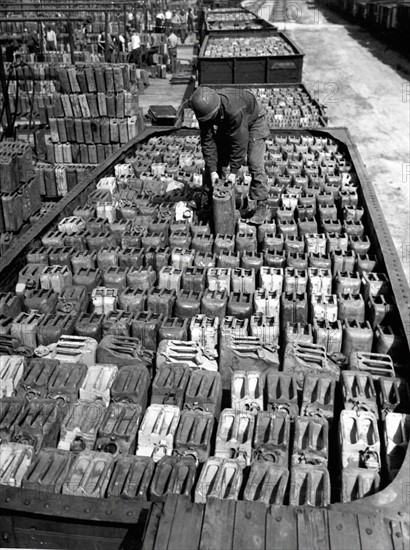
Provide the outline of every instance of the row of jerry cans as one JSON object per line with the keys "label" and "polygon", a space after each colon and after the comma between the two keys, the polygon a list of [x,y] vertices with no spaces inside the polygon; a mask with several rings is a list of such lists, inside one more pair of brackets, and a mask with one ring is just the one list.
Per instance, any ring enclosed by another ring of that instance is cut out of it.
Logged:
{"label": "row of jerry cans", "polygon": [[3,141],[0,145],[0,193],[12,193],[18,189],[21,183],[27,183],[34,176],[34,171],[32,155],[30,146],[24,141]]}
{"label": "row of jerry cans", "polygon": [[39,178],[34,173],[29,181],[20,184],[18,190],[8,193],[0,193],[0,232],[18,232],[26,221],[27,221],[41,209],[41,200]]}
{"label": "row of jerry cans", "polygon": [[137,90],[106,94],[104,92],[81,94],[61,94],[57,93],[51,94],[42,94],[37,97],[36,109],[39,113],[41,123],[47,124],[50,119],[65,117],[68,118],[98,118],[100,117],[121,118],[133,116],[139,114],[139,92]]}
{"label": "row of jerry cans", "polygon": [[98,93],[120,93],[130,89],[130,86],[137,82],[137,73],[135,65],[121,64],[98,64],[100,65],[69,66],[65,67],[59,66],[56,67],[56,77],[60,84],[62,93],[66,94],[75,93]]}
{"label": "row of jerry cans", "polygon": [[151,458],[128,455],[115,457],[111,454],[85,450],[75,453],[58,449],[44,448],[35,455],[31,445],[16,443],[3,443],[0,447],[1,466],[0,473],[0,484],[37,491],[38,499],[51,493],[96,498],[116,498],[140,500],[163,501],[168,494],[175,493],[194,497],[196,502],[206,502],[206,498],[212,496],[223,499],[245,500],[263,502],[268,506],[272,504],[283,504],[286,498],[292,504],[326,505],[330,503],[330,483],[327,469],[307,465],[291,467],[290,486],[288,491],[289,470],[267,461],[253,461],[248,473],[235,459],[209,458],[201,468],[197,468],[195,460],[192,456],[163,456],[156,464]]}
{"label": "row of jerry cans", "polygon": [[102,162],[113,153],[119,151],[121,146],[120,143],[116,143],[104,145],[100,143],[89,145],[83,143],[79,144],[75,143],[57,143],[53,144],[50,139],[46,143],[46,160],[54,164],[70,164],[74,163],[83,164],[98,164]]}
{"label": "row of jerry cans", "polygon": [[35,171],[38,176],[39,180],[40,195],[50,197],[64,196],[70,191],[79,183],[94,169],[92,165],[88,164],[66,164],[52,165],[38,161],[35,166]]}
{"label": "row of jerry cans", "polygon": [[105,145],[114,144],[125,144],[136,136],[138,132],[138,126],[141,115],[137,109],[137,113],[129,117],[117,118],[104,117],[102,118],[49,118],[50,134],[50,139],[53,144],[61,143],[88,144],[86,145],[99,144]]}

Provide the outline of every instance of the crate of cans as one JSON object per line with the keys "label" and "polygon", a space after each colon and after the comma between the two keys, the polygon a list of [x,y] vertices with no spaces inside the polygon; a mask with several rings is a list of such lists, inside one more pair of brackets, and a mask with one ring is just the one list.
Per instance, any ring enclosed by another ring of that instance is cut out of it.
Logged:
{"label": "crate of cans", "polygon": [[303,54],[296,44],[283,32],[273,32],[266,30],[261,30],[250,34],[245,31],[237,31],[234,36],[230,35],[220,36],[206,36],[202,44],[198,57],[199,84],[246,84],[277,83],[297,83],[302,81]]}

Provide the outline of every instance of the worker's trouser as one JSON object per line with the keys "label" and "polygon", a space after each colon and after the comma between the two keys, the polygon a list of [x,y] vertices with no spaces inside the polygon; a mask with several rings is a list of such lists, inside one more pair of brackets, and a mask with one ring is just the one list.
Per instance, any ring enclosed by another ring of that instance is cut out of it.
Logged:
{"label": "worker's trouser", "polygon": [[170,64],[171,72],[174,73],[176,72],[177,64],[177,48],[174,48],[168,47],[168,52],[170,59]]}
{"label": "worker's trouser", "polygon": [[[266,200],[268,197],[269,187],[264,165],[264,159],[266,147],[265,140],[270,134],[265,109],[261,108],[260,114],[249,130],[249,135],[247,151],[247,163],[252,180],[250,190],[250,199],[260,201]],[[229,165],[230,155],[229,139],[223,133],[218,131],[216,136],[218,152],[218,172],[221,177],[224,172],[224,169]]]}

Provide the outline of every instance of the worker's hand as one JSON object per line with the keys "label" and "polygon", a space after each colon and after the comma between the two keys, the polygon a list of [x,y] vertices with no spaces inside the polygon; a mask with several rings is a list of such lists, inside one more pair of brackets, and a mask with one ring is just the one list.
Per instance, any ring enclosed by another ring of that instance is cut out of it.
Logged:
{"label": "worker's hand", "polygon": [[216,172],[211,172],[211,181],[212,185],[215,185],[219,179],[218,173]]}
{"label": "worker's hand", "polygon": [[227,179],[227,181],[231,182],[234,185],[236,182],[236,174],[232,173],[230,173]]}

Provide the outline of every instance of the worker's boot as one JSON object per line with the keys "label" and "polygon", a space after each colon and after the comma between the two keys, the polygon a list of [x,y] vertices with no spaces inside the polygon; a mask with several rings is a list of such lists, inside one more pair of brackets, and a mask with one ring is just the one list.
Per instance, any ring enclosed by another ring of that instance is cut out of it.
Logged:
{"label": "worker's boot", "polygon": [[256,225],[260,225],[264,223],[265,221],[269,221],[270,217],[270,211],[265,201],[258,201],[256,209],[252,216],[249,220],[249,223]]}

